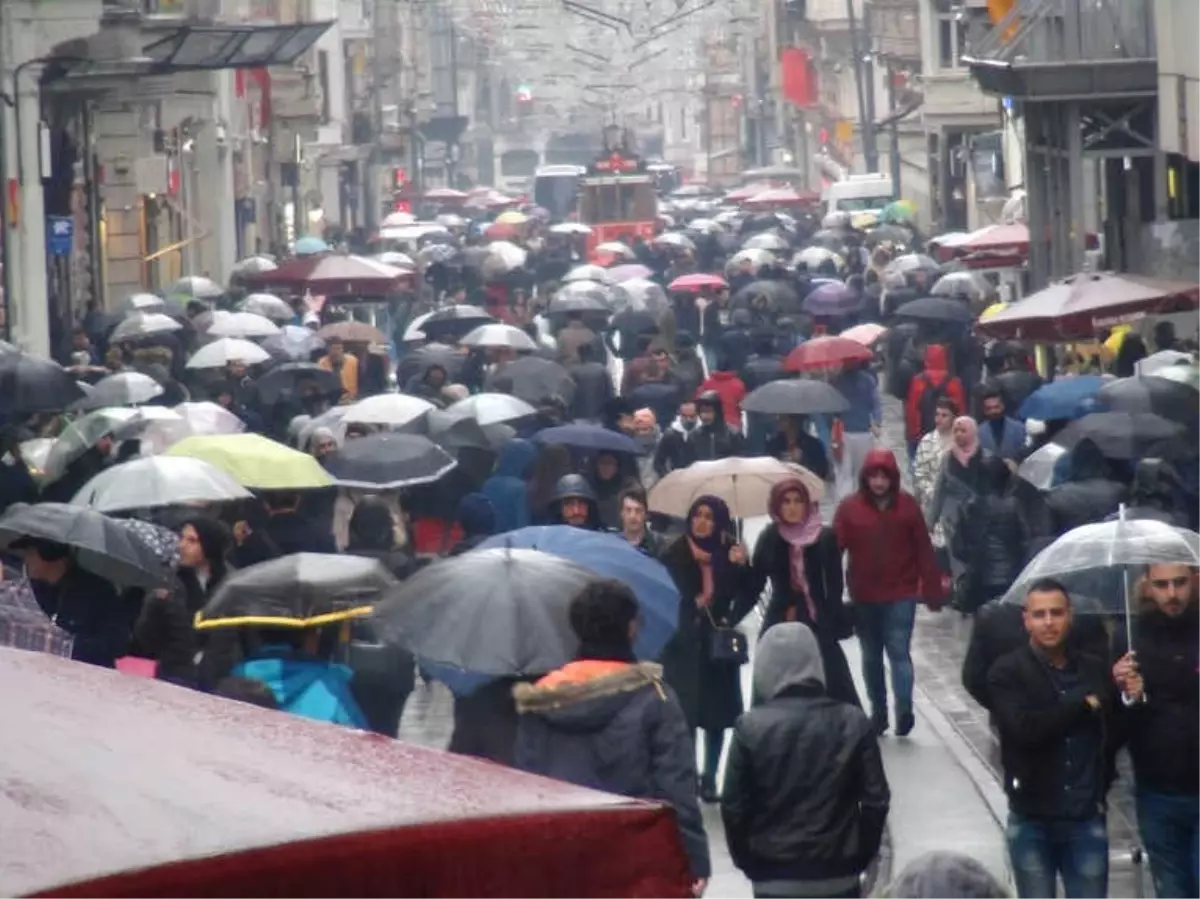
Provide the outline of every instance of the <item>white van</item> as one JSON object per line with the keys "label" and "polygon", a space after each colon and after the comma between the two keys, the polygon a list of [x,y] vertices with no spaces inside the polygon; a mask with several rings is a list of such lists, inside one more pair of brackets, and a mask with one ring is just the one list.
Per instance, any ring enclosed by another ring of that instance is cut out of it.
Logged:
{"label": "white van", "polygon": [[852,174],[847,179],[832,182],[825,188],[824,195],[827,214],[839,211],[854,213],[869,212],[877,213],[896,199],[892,178],[888,175],[880,173]]}

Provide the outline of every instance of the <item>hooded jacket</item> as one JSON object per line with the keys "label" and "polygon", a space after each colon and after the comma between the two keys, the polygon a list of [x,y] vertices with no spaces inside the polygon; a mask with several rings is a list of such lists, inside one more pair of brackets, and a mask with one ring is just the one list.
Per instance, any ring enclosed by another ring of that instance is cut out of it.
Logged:
{"label": "hooded jacket", "polygon": [[[942,601],[941,574],[920,507],[912,496],[900,489],[900,472],[891,450],[876,448],[866,454],[860,474],[860,490],[841,501],[835,514],[833,526],[840,547],[849,554],[847,580],[852,600],[858,603],[881,603],[921,597],[932,606]],[[871,494],[867,483],[869,473],[882,469],[891,479],[892,489],[881,506]]]}
{"label": "hooded jacket", "polygon": [[494,474],[484,482],[480,492],[492,503],[495,516],[495,533],[503,533],[530,525],[532,521],[528,500],[528,478],[537,454],[537,447],[528,440],[517,438],[510,441],[501,449]]}
{"label": "hooded jacket", "polygon": [[495,533],[495,511],[491,502],[482,493],[470,493],[463,496],[459,502],[456,516],[463,532],[463,539],[450,551],[449,555],[459,555],[473,549]]}
{"label": "hooded jacket", "polygon": [[275,695],[280,710],[311,719],[362,729],[367,728],[367,722],[351,691],[352,672],[348,667],[305,656],[285,646],[264,646],[259,652],[234,668],[230,675],[261,681],[266,684]]}
{"label": "hooded jacket", "polygon": [[773,626],[759,642],[754,659],[753,687],[760,704],[741,716],[735,727],[727,764],[721,810],[732,860],[752,881],[785,880],[827,880],[858,877],[878,851],[890,803],[890,795],[875,733],[860,708],[827,697],[820,651],[811,630],[801,623],[789,622]]}
{"label": "hooded jacket", "polygon": [[741,412],[741,404],[747,392],[746,387],[735,371],[714,371],[699,387],[697,396],[710,391],[715,392],[720,399],[723,416],[726,424],[731,430],[740,431],[742,423]]}
{"label": "hooded jacket", "polygon": [[588,519],[585,527],[590,530],[603,530],[597,494],[590,482],[583,476],[578,474],[566,474],[557,482],[551,504],[551,516],[553,524],[565,524],[562,515],[562,504],[565,499],[576,498],[586,500],[588,507]]}
{"label": "hooded jacket", "polygon": [[697,800],[694,744],[677,698],[662,678],[662,668],[657,664],[583,660],[571,663],[534,684],[518,684],[513,691],[519,717],[515,756],[517,769],[620,795],[664,802],[673,806],[693,878],[707,878],[711,872],[708,845]]}
{"label": "hooded jacket", "polygon": [[925,431],[921,421],[921,399],[926,390],[940,388],[944,396],[954,401],[961,416],[968,413],[965,390],[961,381],[949,373],[946,348],[938,344],[931,344],[925,348],[923,371],[913,377],[910,383],[905,404],[906,436],[908,440],[918,440]]}

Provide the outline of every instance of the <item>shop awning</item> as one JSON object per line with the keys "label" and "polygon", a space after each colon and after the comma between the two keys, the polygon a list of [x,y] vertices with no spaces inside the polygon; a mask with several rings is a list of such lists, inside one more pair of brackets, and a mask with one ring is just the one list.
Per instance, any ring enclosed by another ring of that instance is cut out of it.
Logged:
{"label": "shop awning", "polygon": [[282,25],[185,25],[143,48],[143,52],[156,72],[211,70],[289,65],[314,44],[332,25],[333,21]]}

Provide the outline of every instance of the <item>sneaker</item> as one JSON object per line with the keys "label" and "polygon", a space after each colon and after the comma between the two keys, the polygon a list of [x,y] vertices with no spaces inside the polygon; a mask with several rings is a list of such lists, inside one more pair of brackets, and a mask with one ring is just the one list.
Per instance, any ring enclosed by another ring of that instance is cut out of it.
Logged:
{"label": "sneaker", "polygon": [[872,713],[871,718],[876,734],[880,736],[886,733],[889,727],[887,712],[880,710],[876,710]]}
{"label": "sneaker", "polygon": [[915,725],[915,718],[913,713],[910,711],[897,714],[896,728],[895,732],[898,737],[903,737],[908,735],[913,729]]}

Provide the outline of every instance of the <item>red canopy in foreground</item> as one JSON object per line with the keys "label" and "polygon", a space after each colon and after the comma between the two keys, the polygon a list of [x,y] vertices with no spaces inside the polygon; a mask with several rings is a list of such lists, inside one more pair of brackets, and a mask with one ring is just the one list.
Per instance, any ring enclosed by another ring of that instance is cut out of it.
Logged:
{"label": "red canopy in foreground", "polygon": [[322,254],[314,256],[294,257],[274,270],[247,276],[246,280],[256,286],[283,287],[298,291],[307,290],[322,296],[350,296],[354,295],[381,296],[402,288],[404,280],[414,277],[413,272],[360,256],[335,254]]}
{"label": "red canopy in foreground", "polygon": [[976,324],[977,329],[990,336],[1006,339],[1057,340],[1088,339],[1102,329],[1136,320],[1147,315],[1196,309],[1200,299],[1200,284],[1167,281],[1129,274],[1099,273],[1081,273],[1051,285]]}
{"label": "red canopy in foreground", "polygon": [[0,734],[0,895],[109,896],[683,896],[689,894],[689,876],[671,810],[576,787],[471,760],[37,653],[0,648],[0,705],[5,719]]}

